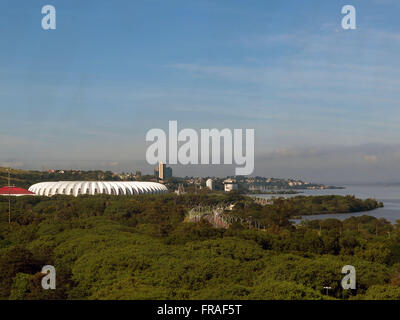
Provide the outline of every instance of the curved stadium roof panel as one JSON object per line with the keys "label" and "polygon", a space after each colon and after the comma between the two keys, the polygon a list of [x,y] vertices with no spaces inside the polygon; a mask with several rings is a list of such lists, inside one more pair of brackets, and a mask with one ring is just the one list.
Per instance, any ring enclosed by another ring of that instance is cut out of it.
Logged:
{"label": "curved stadium roof panel", "polygon": [[58,182],[43,182],[32,185],[28,190],[38,195],[42,196],[65,195],[71,195],[75,196],[82,195],[95,195],[99,194],[118,195],[154,194],[167,193],[168,189],[163,184],[152,182],[122,181],[60,181]]}

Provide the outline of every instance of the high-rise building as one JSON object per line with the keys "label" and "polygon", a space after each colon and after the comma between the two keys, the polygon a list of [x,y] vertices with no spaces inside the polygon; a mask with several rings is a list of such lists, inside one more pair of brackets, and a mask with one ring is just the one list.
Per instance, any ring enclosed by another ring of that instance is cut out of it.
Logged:
{"label": "high-rise building", "polygon": [[164,180],[165,176],[164,178],[164,173],[166,165],[161,162],[159,163],[158,172],[159,176],[158,174],[159,179]]}
{"label": "high-rise building", "polygon": [[172,178],[172,168],[170,167],[165,167],[164,170],[164,178]]}
{"label": "high-rise building", "polygon": [[157,169],[155,169],[154,173],[156,177],[160,180],[164,180],[172,177],[172,168],[166,166],[164,163],[160,162]]}

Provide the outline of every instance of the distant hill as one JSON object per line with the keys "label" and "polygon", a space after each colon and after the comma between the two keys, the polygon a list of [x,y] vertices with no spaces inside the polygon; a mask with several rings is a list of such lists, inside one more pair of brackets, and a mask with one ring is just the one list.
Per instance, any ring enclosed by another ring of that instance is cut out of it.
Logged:
{"label": "distant hill", "polygon": [[[110,171],[103,171],[99,170],[91,171],[69,170],[62,170],[54,172],[40,171],[31,171],[15,169],[11,169],[11,185],[27,189],[32,185],[39,182],[48,181],[80,181],[78,180],[92,181],[99,180],[118,181],[123,180],[117,175],[116,175]],[[0,167],[0,186],[6,186],[8,183],[8,175],[7,168]]]}

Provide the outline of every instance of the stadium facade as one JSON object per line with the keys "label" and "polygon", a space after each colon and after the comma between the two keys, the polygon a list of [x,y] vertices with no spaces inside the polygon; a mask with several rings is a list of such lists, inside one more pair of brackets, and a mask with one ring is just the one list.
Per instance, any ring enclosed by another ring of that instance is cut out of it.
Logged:
{"label": "stadium facade", "polygon": [[95,195],[99,194],[116,195],[125,195],[148,194],[156,194],[167,193],[168,189],[163,184],[152,182],[122,181],[60,181],[58,182],[43,182],[32,185],[28,190],[38,195],[42,196],[65,195],[70,195],[74,196],[85,195]]}

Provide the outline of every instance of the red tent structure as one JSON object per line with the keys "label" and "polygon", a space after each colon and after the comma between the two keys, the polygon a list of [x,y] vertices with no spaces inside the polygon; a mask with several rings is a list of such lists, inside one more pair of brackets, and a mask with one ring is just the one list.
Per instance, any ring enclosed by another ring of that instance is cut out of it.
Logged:
{"label": "red tent structure", "polygon": [[28,190],[12,186],[8,187],[7,185],[6,187],[0,188],[0,196],[9,196],[7,195],[14,196],[22,196],[31,195],[35,195],[35,193],[28,191]]}

